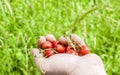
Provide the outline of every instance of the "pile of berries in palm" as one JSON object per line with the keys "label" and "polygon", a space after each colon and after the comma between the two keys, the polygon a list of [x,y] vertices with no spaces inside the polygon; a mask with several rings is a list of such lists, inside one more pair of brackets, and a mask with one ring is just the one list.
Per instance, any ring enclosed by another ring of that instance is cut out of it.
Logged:
{"label": "pile of berries in palm", "polygon": [[37,47],[41,49],[41,52],[43,52],[44,57],[48,58],[49,57],[55,54],[72,54],[78,56],[86,55],[86,54],[90,53],[90,52],[89,48],[85,45],[81,45],[76,43],[77,42],[70,41],[72,40],[68,37],[66,37],[67,41],[68,42],[64,44],[59,41],[55,40],[57,41],[52,41],[52,42],[47,40],[41,44],[39,44],[41,45]]}

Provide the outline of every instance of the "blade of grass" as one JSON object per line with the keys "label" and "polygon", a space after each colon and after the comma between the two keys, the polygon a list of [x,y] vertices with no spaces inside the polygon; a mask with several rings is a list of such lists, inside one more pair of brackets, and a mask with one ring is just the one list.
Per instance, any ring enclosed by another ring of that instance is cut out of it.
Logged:
{"label": "blade of grass", "polygon": [[13,12],[10,4],[7,0],[4,0],[4,2],[6,5],[9,11],[11,16],[13,16]]}

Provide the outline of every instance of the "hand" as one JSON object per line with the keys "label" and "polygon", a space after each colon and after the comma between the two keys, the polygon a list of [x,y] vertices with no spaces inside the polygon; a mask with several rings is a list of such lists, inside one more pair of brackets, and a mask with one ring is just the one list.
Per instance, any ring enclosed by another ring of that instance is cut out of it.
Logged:
{"label": "hand", "polygon": [[[45,75],[107,75],[105,71],[103,63],[99,56],[98,56],[94,54],[89,54],[82,56],[78,56],[70,54],[57,54],[50,56],[52,57],[47,58],[43,57],[43,56],[37,48],[34,48],[32,51],[32,55],[33,53],[35,63],[39,69],[40,70],[42,70],[42,73]],[[46,39],[50,41],[54,41],[56,40],[54,36],[50,34],[49,33],[46,37],[45,39],[45,37],[41,37],[39,41],[38,42],[39,45],[38,46],[44,42],[46,41]],[[71,37],[72,40],[73,38],[73,41],[78,43],[82,45],[85,45],[84,41],[81,38],[74,34],[72,34]],[[62,43],[66,43],[66,39],[63,37],[62,37],[58,40]]]}

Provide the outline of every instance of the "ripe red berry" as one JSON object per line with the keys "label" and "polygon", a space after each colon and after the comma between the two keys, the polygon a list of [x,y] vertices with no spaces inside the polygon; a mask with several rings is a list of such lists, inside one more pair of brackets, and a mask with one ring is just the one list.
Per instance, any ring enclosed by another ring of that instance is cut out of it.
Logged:
{"label": "ripe red berry", "polygon": [[81,48],[80,53],[83,55],[90,53],[90,52],[89,48],[85,45],[84,44]]}
{"label": "ripe red berry", "polygon": [[59,44],[57,44],[56,47],[56,51],[60,53],[65,53],[65,47],[63,45]]}
{"label": "ripe red berry", "polygon": [[47,41],[43,43],[42,46],[43,49],[50,48],[52,48],[52,43],[48,41]]}
{"label": "ripe red berry", "polygon": [[59,45],[59,41],[53,41],[52,44],[54,49],[57,45],[58,43]]}
{"label": "ripe red berry", "polygon": [[70,49],[66,51],[67,54],[71,54],[76,55],[78,56],[78,52],[74,51],[76,50]]}
{"label": "ripe red berry", "polygon": [[90,53],[89,52],[89,50],[82,50],[79,52],[83,55]]}
{"label": "ripe red berry", "polygon": [[51,50],[46,50],[44,54],[45,57],[49,57],[57,53],[54,52],[56,51],[54,51],[50,49]]}

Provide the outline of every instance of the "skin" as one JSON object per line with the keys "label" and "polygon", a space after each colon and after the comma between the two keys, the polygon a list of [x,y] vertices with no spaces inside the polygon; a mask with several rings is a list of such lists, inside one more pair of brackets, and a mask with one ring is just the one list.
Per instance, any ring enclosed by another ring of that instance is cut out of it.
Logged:
{"label": "skin", "polygon": [[[39,70],[40,70],[44,71],[43,74],[44,75],[107,75],[106,71],[105,71],[103,63],[100,57],[95,54],[89,54],[82,56],[78,56],[70,54],[56,54],[48,58],[43,57],[43,56],[37,48],[34,48],[32,51],[32,55],[33,53],[35,63]],[[83,45],[85,45],[84,41],[78,36],[74,34],[71,34],[71,37],[73,41]],[[46,37],[48,38],[46,39],[50,41],[54,41],[56,40],[54,36],[52,34],[48,34]],[[60,39],[60,41],[65,43],[66,41],[64,37],[62,37],[63,39],[64,40]],[[43,38],[45,39],[45,37]],[[45,71],[45,74],[44,73]]]}

